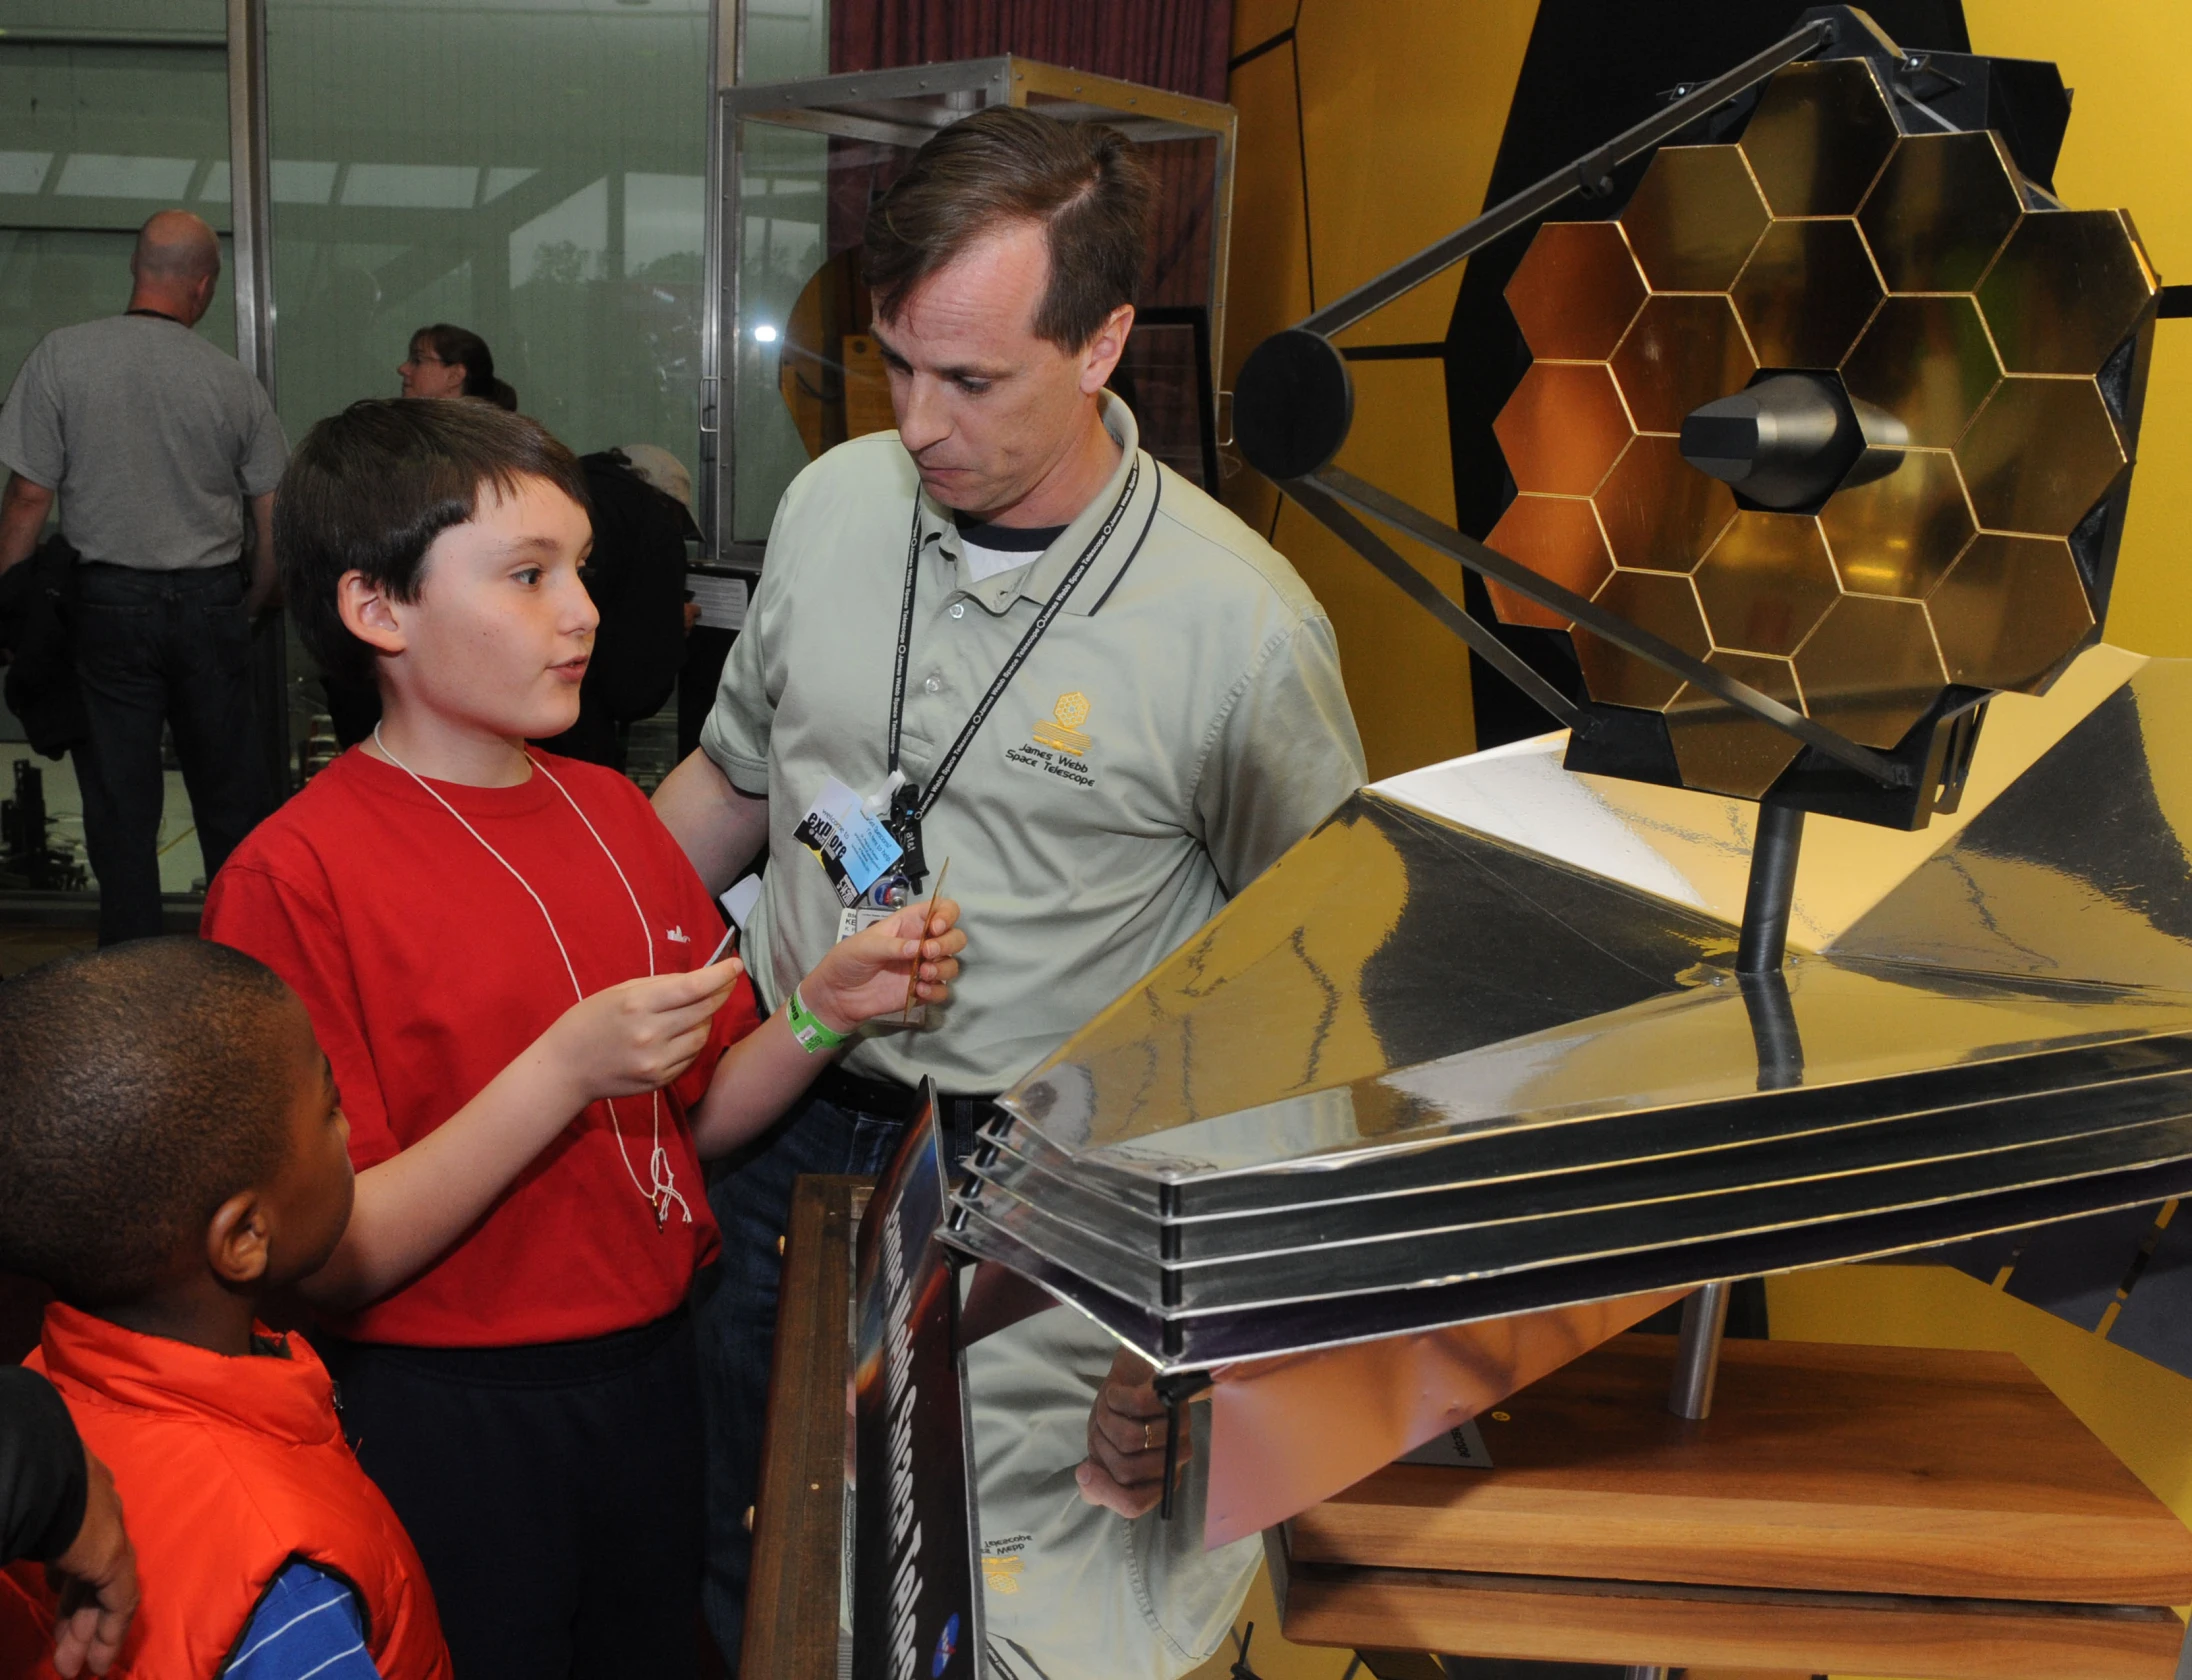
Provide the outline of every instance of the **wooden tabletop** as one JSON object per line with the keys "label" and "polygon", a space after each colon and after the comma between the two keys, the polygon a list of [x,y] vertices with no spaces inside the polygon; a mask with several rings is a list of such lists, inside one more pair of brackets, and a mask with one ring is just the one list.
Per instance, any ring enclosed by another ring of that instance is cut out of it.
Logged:
{"label": "wooden tabletop", "polygon": [[1712,1417],[1692,1424],[1665,1410],[1674,1338],[1629,1334],[1585,1355],[1478,1419],[1495,1468],[1487,1472],[1394,1464],[1294,1521],[1293,1557],[1327,1563],[1773,1588],[2128,1605],[2192,1602],[2192,1534],[2017,1359],[2005,1354],[1756,1341],[1727,1342]]}

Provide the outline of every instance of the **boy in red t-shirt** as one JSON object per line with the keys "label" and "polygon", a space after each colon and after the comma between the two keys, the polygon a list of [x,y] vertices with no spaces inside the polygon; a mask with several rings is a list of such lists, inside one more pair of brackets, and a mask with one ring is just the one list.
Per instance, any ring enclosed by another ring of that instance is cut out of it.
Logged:
{"label": "boy in red t-shirt", "polygon": [[579,575],[591,535],[578,462],[535,423],[476,402],[364,401],[313,428],[277,492],[276,555],[301,636],[326,671],[379,684],[384,719],[236,850],[209,890],[201,931],[263,960],[302,994],[348,1109],[358,1198],[341,1246],[305,1290],[339,1336],[323,1339],[361,1456],[420,1546],[460,1675],[665,1675],[694,1671],[702,1547],[700,1433],[687,1287],[718,1247],[699,1162],[756,1136],[809,1084],[830,1049],[861,1022],[945,995],[963,943],[952,904],[905,912],[839,944],[766,1023],[735,959],[701,968],[723,925],[707,892],[638,789],[615,773],[526,748],[572,725],[597,617]]}

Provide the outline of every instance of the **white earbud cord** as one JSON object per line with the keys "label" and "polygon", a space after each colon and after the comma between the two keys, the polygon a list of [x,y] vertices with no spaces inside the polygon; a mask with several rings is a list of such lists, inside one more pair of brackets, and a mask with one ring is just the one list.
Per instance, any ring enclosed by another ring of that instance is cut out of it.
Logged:
{"label": "white earbud cord", "polygon": [[[636,1189],[656,1212],[658,1229],[666,1219],[670,1203],[676,1202],[686,1223],[693,1222],[689,1204],[677,1188],[674,1173],[660,1135],[661,1099],[659,1089],[651,1093],[652,1127],[649,1185],[642,1184],[630,1159],[612,1098],[603,1098],[621,1157]],[[452,805],[388,748],[376,723],[372,739],[382,755],[426,792],[512,876],[540,911],[563,962],[578,1001],[586,1000],[571,959],[548,907],[524,876]],[[652,935],[633,887],[611,851],[573,797],[547,767],[527,754],[528,763],[547,777],[592,836],[624,887],[640,925],[650,978],[656,976]]]}

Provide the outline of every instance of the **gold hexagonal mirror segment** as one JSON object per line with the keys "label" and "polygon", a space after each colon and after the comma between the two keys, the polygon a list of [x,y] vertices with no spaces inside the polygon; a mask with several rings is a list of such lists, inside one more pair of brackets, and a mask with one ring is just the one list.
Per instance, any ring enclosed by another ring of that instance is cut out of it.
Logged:
{"label": "gold hexagonal mirror segment", "polygon": [[1604,360],[1610,356],[1645,298],[1646,286],[1618,223],[1600,222],[1548,222],[1539,229],[1503,294],[1533,355],[1543,360]]}
{"label": "gold hexagonal mirror segment", "polygon": [[1735,285],[1732,298],[1762,366],[1832,370],[1840,365],[1881,302],[1882,288],[1855,222],[1847,218],[1809,221],[1775,221],[1764,233]]}
{"label": "gold hexagonal mirror segment", "polygon": [[1629,418],[1607,365],[1600,363],[1535,362],[1494,421],[1494,430],[1519,490],[1560,495],[1589,495],[1604,477],[1632,436]]}
{"label": "gold hexagonal mirror segment", "polygon": [[1714,648],[1785,657],[1796,651],[1840,594],[1835,572],[1816,517],[1742,509],[1693,574]]}
{"label": "gold hexagonal mirror segment", "polygon": [[1989,132],[1909,136],[1902,141],[1867,198],[1858,220],[1890,291],[1928,293],[1964,292],[1975,288],[2022,215],[2022,199],[2014,167],[1996,136]]}
{"label": "gold hexagonal mirror segment", "polygon": [[[1662,147],[1615,223],[1547,223],[1510,284],[1509,301],[1538,362],[1494,425],[1522,493],[1492,534],[1493,545],[1645,629],[1869,747],[1892,749],[1951,682],[2006,689],[2043,687],[2097,632],[2089,595],[2066,537],[2127,471],[2127,452],[2096,377],[2152,310],[2158,285],[2128,218],[2119,212],[2028,212],[2014,161],[1990,132],[1899,136],[1888,95],[1870,64],[1856,59],[1792,65],[1767,84],[1738,146]],[[1739,508],[1726,486],[1682,459],[1677,435],[1693,410],[1744,389],[1761,368],[1840,372],[1849,395],[1901,427],[1895,469],[1832,493],[1815,516]],[[1801,750],[1791,738],[1579,627],[1571,627],[1589,694],[1600,703],[1664,711],[1685,782],[1759,798]],[[1495,608],[1508,622],[1559,626],[1559,617],[1495,588]]]}
{"label": "gold hexagonal mirror segment", "polygon": [[2012,377],[2003,381],[1969,427],[1955,452],[1979,524],[1983,529],[2065,537],[2112,486],[2128,460],[2094,379]]}
{"label": "gold hexagonal mirror segment", "polygon": [[1777,73],[1766,87],[1739,143],[1775,217],[1850,216],[1856,212],[1897,144],[1897,126],[1886,95],[1869,64],[1860,58],[1795,64]]}
{"label": "gold hexagonal mirror segment", "polygon": [[1693,468],[1681,455],[1678,437],[1670,435],[1639,435],[1592,498],[1615,565],[1631,569],[1688,572],[1696,566],[1737,512],[1734,497],[1725,484]]}
{"label": "gold hexagonal mirror segment", "polygon": [[1927,602],[1951,681],[1975,686],[2040,693],[2096,634],[2096,624],[2079,570],[2066,540],[1984,533],[1969,546]]}
{"label": "gold hexagonal mirror segment", "polygon": [[1619,218],[1649,285],[1657,292],[1724,291],[1734,280],[1768,220],[1768,212],[1739,147],[1731,145],[1662,148],[1652,160]]}
{"label": "gold hexagonal mirror segment", "polygon": [[2006,370],[2012,373],[2095,375],[2153,304],[2159,286],[2126,216],[2118,210],[2034,212],[2024,218],[1979,288],[1978,298]]}
{"label": "gold hexagonal mirror segment", "polygon": [[1852,396],[1873,404],[1902,421],[1915,448],[1952,448],[2001,376],[2001,369],[1975,300],[1968,296],[1887,297],[1842,367],[1845,384]]}
{"label": "gold hexagonal mirror segment", "polygon": [[[1587,500],[1523,494],[1511,503],[1487,539],[1489,546],[1578,595],[1590,598],[1612,572],[1612,560],[1591,503]],[[1567,630],[1570,620],[1494,581],[1487,580],[1494,612],[1505,623]]]}
{"label": "gold hexagonal mirror segment", "polygon": [[[1695,591],[1688,577],[1673,574],[1616,571],[1601,587],[1594,599],[1599,605],[1701,660],[1710,650]],[[1683,686],[1680,678],[1580,627],[1572,637],[1589,693],[1596,702],[1654,710],[1665,709]]]}
{"label": "gold hexagonal mirror segment", "polygon": [[1933,704],[1947,679],[1924,603],[1847,594],[1836,601],[1795,656],[1795,668],[1810,717],[1866,746],[1892,748]]}
{"label": "gold hexagonal mirror segment", "polygon": [[[1750,799],[1760,798],[1795,758],[1803,745],[1789,735],[1693,685],[1684,686],[1667,712],[1670,739],[1685,785]],[[1716,650],[1705,662],[1792,709],[1802,710],[1802,702],[1791,661]]]}
{"label": "gold hexagonal mirror segment", "polygon": [[1759,366],[1730,302],[1723,294],[1688,296],[1654,296],[1648,299],[1616,351],[1612,366],[1639,432],[1679,433],[1684,416],[1699,405],[1741,389]]}
{"label": "gold hexagonal mirror segment", "polygon": [[1894,471],[1872,482],[1845,488],[1829,498],[1818,519],[1844,591],[1923,600],[1953,565],[1976,531],[1953,457],[1944,451],[1909,451]]}

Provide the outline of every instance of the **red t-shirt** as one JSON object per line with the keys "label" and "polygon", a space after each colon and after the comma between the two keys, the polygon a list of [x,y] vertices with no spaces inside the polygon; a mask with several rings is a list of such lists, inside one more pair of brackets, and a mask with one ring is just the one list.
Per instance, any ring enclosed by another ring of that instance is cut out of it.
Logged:
{"label": "red t-shirt", "polygon": [[[351,1128],[350,1155],[360,1171],[392,1157],[452,1116],[578,1000],[542,910],[485,847],[402,770],[353,749],[324,770],[237,848],[208,890],[201,933],[264,961],[302,996],[331,1065]],[[645,1095],[590,1105],[526,1167],[465,1236],[406,1285],[332,1327],[357,1340],[411,1345],[496,1346],[587,1338],[637,1326],[672,1312],[719,1245],[685,1114],[704,1092],[723,1049],[758,1025],[752,991],[742,978],[693,1068],[661,1094],[661,1137],[691,1220],[673,1202],[661,1230],[641,1186],[650,1183],[651,1101]],[[650,971],[634,906],[609,859],[547,775],[507,788],[432,785],[540,894],[587,996]],[[721,937],[724,921],[682,851],[631,782],[598,766],[535,753],[584,810],[640,900],[658,974],[701,966]]]}

